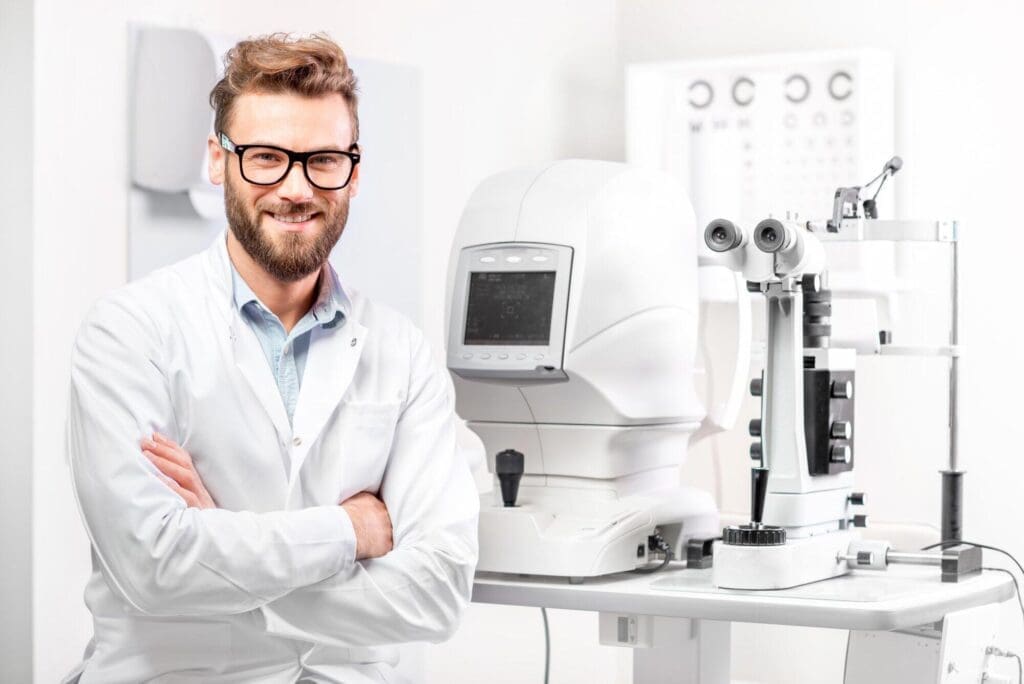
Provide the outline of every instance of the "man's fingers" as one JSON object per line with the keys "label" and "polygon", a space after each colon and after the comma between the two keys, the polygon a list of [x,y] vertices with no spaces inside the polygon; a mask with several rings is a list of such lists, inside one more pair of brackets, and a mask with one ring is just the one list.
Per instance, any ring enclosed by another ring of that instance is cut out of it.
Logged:
{"label": "man's fingers", "polygon": [[196,490],[196,477],[194,471],[182,466],[147,449],[142,451],[152,463],[157,467],[160,472],[174,480],[175,482],[192,491]]}
{"label": "man's fingers", "polygon": [[184,500],[188,507],[199,507],[198,497],[191,492],[183,488],[171,478],[161,473],[160,477],[163,482]]}
{"label": "man's fingers", "polygon": [[157,432],[153,432],[153,438],[147,441],[153,446],[158,453],[176,463],[183,466],[191,466],[191,455],[178,445],[176,441]]}
{"label": "man's fingers", "polygon": [[173,443],[168,444],[155,440],[143,440],[143,448],[149,450],[158,455],[183,467],[187,467],[191,466],[191,460],[187,453],[182,450]]}

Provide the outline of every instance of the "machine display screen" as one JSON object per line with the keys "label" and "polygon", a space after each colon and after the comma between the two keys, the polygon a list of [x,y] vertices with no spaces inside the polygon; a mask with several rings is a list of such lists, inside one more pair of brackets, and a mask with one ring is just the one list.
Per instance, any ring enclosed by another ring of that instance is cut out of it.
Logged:
{"label": "machine display screen", "polygon": [[524,272],[470,272],[470,278],[464,344],[469,345],[549,345],[556,271],[529,271]]}

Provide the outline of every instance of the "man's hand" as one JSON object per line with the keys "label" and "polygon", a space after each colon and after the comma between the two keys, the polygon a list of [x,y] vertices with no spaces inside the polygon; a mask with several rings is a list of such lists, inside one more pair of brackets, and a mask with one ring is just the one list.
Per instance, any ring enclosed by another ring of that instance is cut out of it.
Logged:
{"label": "man's hand", "polygon": [[[204,508],[216,508],[216,504],[206,489],[193,464],[190,454],[172,440],[158,433],[154,433],[151,439],[142,440],[142,451],[157,468],[163,481],[184,500],[189,507]],[[392,526],[390,516],[384,503],[376,496],[368,492],[360,492],[340,504],[349,516],[356,536],[356,558],[360,560],[379,557],[391,551],[393,547]]]}
{"label": "man's hand", "polygon": [[380,557],[391,551],[393,547],[392,526],[388,511],[384,503],[376,496],[368,492],[360,492],[341,503],[351,520],[356,537],[356,560]]}
{"label": "man's hand", "polygon": [[193,464],[190,454],[170,439],[158,433],[154,433],[151,439],[142,440],[142,451],[158,469],[164,482],[184,500],[188,506],[204,509],[217,507],[206,489]]}

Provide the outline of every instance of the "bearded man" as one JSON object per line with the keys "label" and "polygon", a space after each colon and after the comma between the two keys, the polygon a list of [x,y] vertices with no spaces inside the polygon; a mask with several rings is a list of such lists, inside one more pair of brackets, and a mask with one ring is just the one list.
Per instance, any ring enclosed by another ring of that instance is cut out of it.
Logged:
{"label": "bearded man", "polygon": [[208,142],[210,179],[224,188],[228,229],[208,250],[136,281],[100,300],[82,324],[73,352],[67,450],[79,507],[92,544],[93,571],[84,596],[94,618],[94,636],[69,682],[336,682],[395,681],[393,643],[443,640],[453,633],[469,598],[476,557],[477,494],[468,467],[456,452],[452,384],[416,328],[402,316],[344,287],[327,259],[346,226],[349,204],[358,192],[360,166],[356,82],[342,49],[328,38],[273,35],[242,41],[226,54],[224,76],[211,93],[216,125]]}

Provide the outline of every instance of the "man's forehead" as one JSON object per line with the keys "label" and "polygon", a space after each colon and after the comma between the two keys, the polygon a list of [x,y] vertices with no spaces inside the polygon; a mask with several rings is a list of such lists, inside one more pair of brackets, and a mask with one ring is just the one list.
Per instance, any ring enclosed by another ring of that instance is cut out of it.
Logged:
{"label": "man's forehead", "polygon": [[274,93],[254,92],[239,95],[234,104],[230,124],[229,134],[237,144],[268,144],[286,147],[298,151],[331,147],[346,149],[354,142],[351,116],[348,105],[340,94],[332,94],[315,97],[308,97],[291,93]]}

